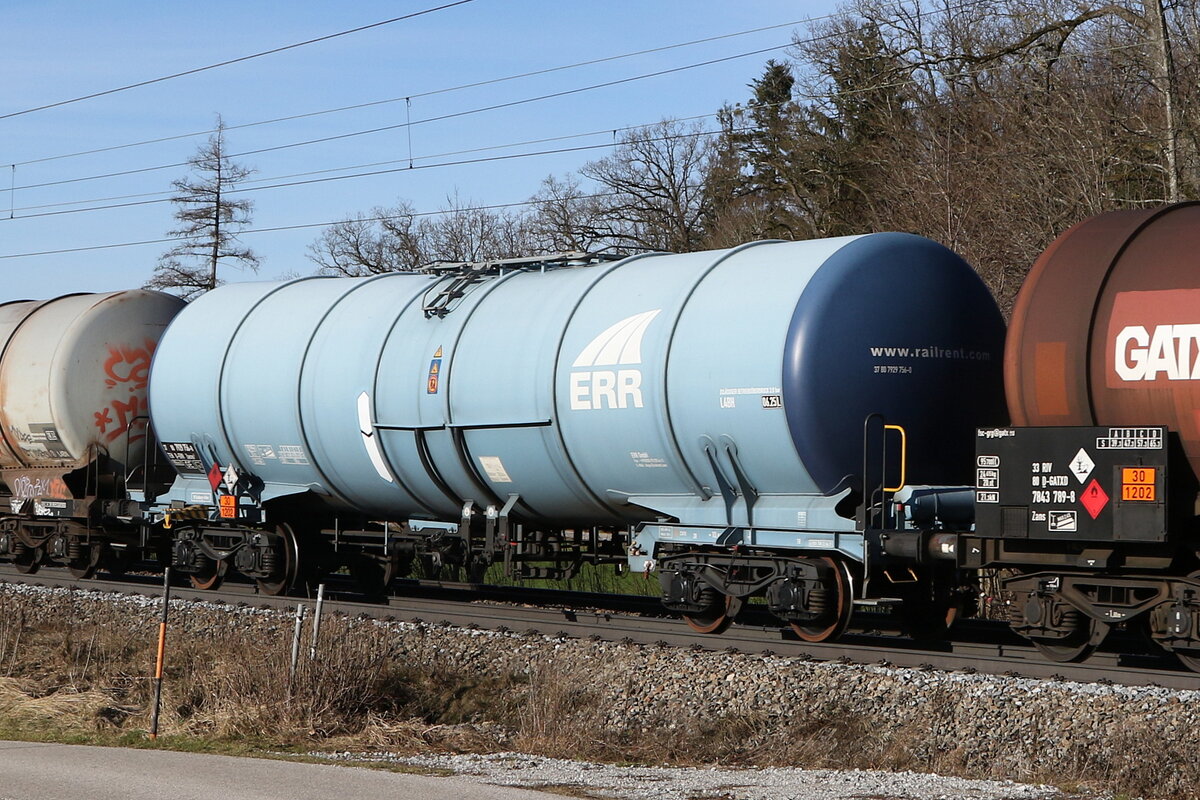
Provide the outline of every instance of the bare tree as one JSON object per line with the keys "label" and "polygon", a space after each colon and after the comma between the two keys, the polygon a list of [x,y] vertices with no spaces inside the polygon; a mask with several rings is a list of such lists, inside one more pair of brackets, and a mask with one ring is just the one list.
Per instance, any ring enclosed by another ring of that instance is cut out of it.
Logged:
{"label": "bare tree", "polygon": [[319,238],[309,246],[309,258],[319,266],[318,274],[356,277],[394,271],[412,271],[435,261],[477,261],[526,255],[534,250],[533,240],[524,218],[519,214],[483,208],[452,194],[440,212],[420,216],[406,200],[391,208],[375,207],[368,215],[358,214],[326,228]]}
{"label": "bare tree", "polygon": [[167,234],[181,240],[162,255],[145,287],[176,292],[187,300],[219,286],[218,267],[223,263],[257,271],[260,259],[238,239],[238,231],[250,222],[252,203],[249,199],[231,197],[237,186],[255,171],[232,161],[227,154],[223,121],[218,114],[215,130],[209,138],[188,161],[193,175],[172,181],[176,193],[170,200],[176,207],[173,215],[178,225]]}
{"label": "bare tree", "polygon": [[358,214],[325,228],[320,237],[309,246],[309,258],[319,265],[318,274],[355,277],[397,271],[411,271],[430,260],[422,242],[414,210],[406,200],[391,208],[375,207],[368,215]]}
{"label": "bare tree", "polygon": [[612,243],[604,239],[606,231],[603,222],[605,191],[601,186],[586,190],[579,174],[568,174],[561,177],[552,175],[543,179],[539,189],[530,200],[530,210],[527,216],[527,226],[534,248],[531,253],[591,252],[603,249]]}
{"label": "bare tree", "polygon": [[479,261],[528,255],[532,247],[526,223],[520,214],[504,209],[483,208],[469,200],[464,200],[456,193],[448,197],[439,214],[421,219],[419,230],[423,244],[434,259],[450,261]]}
{"label": "bare tree", "polygon": [[578,234],[593,242],[602,242],[621,248],[678,251],[696,250],[703,240],[706,202],[705,183],[712,147],[707,133],[700,122],[686,124],[671,119],[627,133],[611,156],[585,165],[579,173],[599,185],[600,191],[587,218],[577,225]]}

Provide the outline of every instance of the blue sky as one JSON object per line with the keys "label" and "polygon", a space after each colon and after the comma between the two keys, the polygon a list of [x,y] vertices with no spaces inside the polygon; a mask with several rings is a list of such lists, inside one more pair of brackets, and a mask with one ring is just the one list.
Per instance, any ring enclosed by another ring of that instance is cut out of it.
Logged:
{"label": "blue sky", "polygon": [[[803,24],[480,87],[417,97],[444,88],[826,15],[835,1],[786,2],[782,0],[601,2],[518,0],[475,0],[466,5],[210,71],[48,110],[0,119],[0,256],[159,239],[172,225],[170,204],[161,202],[64,215],[53,212],[154,199],[187,171],[179,166],[96,180],[79,178],[183,162],[205,136],[30,164],[38,159],[208,129],[219,112],[229,126],[394,98],[415,97],[356,110],[228,131],[228,147],[236,153],[426,119],[783,45]],[[0,115],[266,50],[436,6],[437,0],[337,3],[212,0],[203,4],[134,0],[101,3],[84,0],[6,0],[0,7]],[[782,49],[630,83],[411,127],[411,152],[418,165],[613,142],[612,129],[714,112],[725,101],[741,101],[767,58],[785,56]],[[435,211],[451,194],[480,205],[525,201],[546,175],[568,173],[609,151],[600,149],[423,169],[254,192],[254,229],[325,222],[406,198],[418,211]],[[0,260],[6,300],[139,286],[148,278],[164,243]],[[398,129],[237,158],[257,170],[256,180],[397,160],[405,167],[410,152],[409,131]],[[233,281],[313,272],[305,252],[320,228],[245,235],[244,241],[264,259],[259,275],[227,272]],[[467,154],[461,151],[590,132],[597,135]]]}

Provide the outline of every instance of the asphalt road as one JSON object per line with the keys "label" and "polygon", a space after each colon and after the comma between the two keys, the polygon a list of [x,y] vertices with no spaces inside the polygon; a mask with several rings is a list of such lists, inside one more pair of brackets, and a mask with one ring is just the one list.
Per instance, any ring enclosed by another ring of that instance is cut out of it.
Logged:
{"label": "asphalt road", "polygon": [[348,800],[390,798],[397,800],[550,800],[561,795],[475,783],[462,778],[409,775],[364,768],[177,752],[0,741],[0,800],[208,800]]}

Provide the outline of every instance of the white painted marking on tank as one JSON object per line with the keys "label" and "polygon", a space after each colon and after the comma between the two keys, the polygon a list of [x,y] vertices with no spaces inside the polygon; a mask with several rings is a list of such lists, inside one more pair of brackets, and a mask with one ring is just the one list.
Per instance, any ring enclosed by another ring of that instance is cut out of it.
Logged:
{"label": "white painted marking on tank", "polygon": [[662,309],[655,309],[623,319],[603,331],[586,346],[571,366],[576,367],[634,365],[642,363],[641,346],[645,331],[652,320],[660,313]]}
{"label": "white painted marking on tank", "polygon": [[598,370],[590,372],[573,372],[570,376],[570,410],[596,410],[604,408],[644,408],[644,401],[641,389],[642,375],[640,370],[632,369],[616,370]]}
{"label": "white painted marking on tank", "polygon": [[360,432],[369,458],[378,475],[389,483],[395,483],[395,478],[391,473],[384,459],[378,439],[375,435],[374,427],[371,420],[371,406],[369,394],[364,391],[357,397],[357,413]]}

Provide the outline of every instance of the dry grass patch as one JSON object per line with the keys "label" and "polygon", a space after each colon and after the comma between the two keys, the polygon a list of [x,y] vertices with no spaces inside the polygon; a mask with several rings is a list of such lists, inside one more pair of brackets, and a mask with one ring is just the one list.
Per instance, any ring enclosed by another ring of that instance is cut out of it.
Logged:
{"label": "dry grass patch", "polygon": [[[616,662],[597,662],[594,651],[532,639],[480,639],[478,645],[436,628],[396,630],[370,621],[331,616],[323,621],[318,658],[310,661],[306,642],[296,675],[289,676],[292,624],[288,616],[248,609],[215,610],[184,605],[172,610],[159,746],[229,753],[356,751],[487,753],[514,750],[545,756],[619,763],[913,770],[973,777],[1090,785],[1147,797],[1197,797],[1200,763],[1191,758],[1190,735],[1165,737],[1157,719],[1130,719],[1098,739],[1076,743],[1060,734],[1072,720],[1051,714],[1035,724],[1015,725],[1010,733],[972,731],[973,701],[951,688],[926,687],[913,711],[898,717],[872,713],[850,692],[837,702],[819,689],[788,713],[763,701],[709,703],[698,673],[680,677],[694,687],[694,697],[655,703],[653,686],[642,686],[638,665],[675,654],[630,649]],[[0,589],[0,737],[144,745],[151,704],[157,610],[136,602],[106,602],[68,593],[46,593],[27,599]]]}

